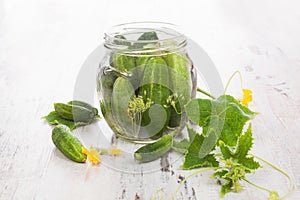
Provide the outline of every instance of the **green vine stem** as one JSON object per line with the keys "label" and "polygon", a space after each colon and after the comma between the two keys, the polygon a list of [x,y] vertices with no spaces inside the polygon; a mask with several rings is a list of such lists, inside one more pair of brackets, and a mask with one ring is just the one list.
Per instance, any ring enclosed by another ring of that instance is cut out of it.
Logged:
{"label": "green vine stem", "polygon": [[[290,188],[287,194],[280,198],[280,200],[286,199],[293,191],[295,187],[295,185],[292,179],[287,173],[275,166],[269,162],[258,156],[251,154],[250,155],[261,161],[282,174],[287,177],[290,182]],[[206,168],[202,170],[195,171],[195,172],[189,175],[183,180],[182,180],[180,184],[175,191],[168,199],[169,200],[170,200],[174,199],[176,195],[180,190],[185,182],[187,182],[187,180],[193,177],[198,174],[209,171],[213,170],[217,170],[223,168],[221,167],[209,167],[211,168]],[[241,180],[243,180],[249,184],[257,188],[265,191],[269,193],[275,192],[261,186],[257,185],[245,178]],[[163,190],[161,189],[160,189],[156,191],[151,198],[151,200],[154,200],[159,193],[162,193],[162,196],[158,199],[161,200],[163,199],[165,194]],[[220,156],[220,154],[216,154],[216,156]]]}
{"label": "green vine stem", "polygon": [[239,75],[241,88],[243,88],[243,81],[242,76],[240,72],[241,71],[235,71],[230,77],[228,81],[224,90],[224,94],[225,94],[228,88],[230,83],[234,77],[235,75]]}
{"label": "green vine stem", "polygon": [[243,178],[242,180],[243,180],[249,184],[257,188],[265,191],[271,193],[272,191],[268,189],[258,185],[252,182],[247,179]]}
{"label": "green vine stem", "polygon": [[[291,177],[284,171],[275,166],[269,162],[258,156],[251,154],[252,156],[268,165],[275,170],[279,172],[285,176],[286,177],[287,177],[290,183],[290,188],[287,194],[286,194],[281,198],[279,199],[284,199],[286,198],[294,191],[295,185]],[[265,190],[269,192],[271,191],[269,190],[264,188],[263,190]]]}
{"label": "green vine stem", "polygon": [[[238,75],[240,79],[240,84],[242,89],[243,87],[243,81],[242,76],[240,72],[241,71],[235,71],[230,77],[226,84],[226,86],[224,90],[224,94],[226,93],[230,83],[235,76],[236,75]],[[199,92],[213,99],[217,99],[215,97],[206,91],[198,87],[197,90]]]}
{"label": "green vine stem", "polygon": [[206,91],[202,90],[204,89],[198,88],[197,87],[197,91],[213,99],[217,99],[215,97]]}

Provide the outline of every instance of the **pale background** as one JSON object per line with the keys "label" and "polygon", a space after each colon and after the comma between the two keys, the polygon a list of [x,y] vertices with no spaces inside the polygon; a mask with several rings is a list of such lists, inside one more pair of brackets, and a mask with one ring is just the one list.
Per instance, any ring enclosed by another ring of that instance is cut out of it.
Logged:
{"label": "pale background", "polygon": [[[244,86],[253,90],[254,98],[251,108],[259,112],[259,116],[253,121],[255,142],[254,153],[267,159],[289,173],[296,182],[296,190],[289,199],[300,199],[300,163],[299,159],[300,151],[300,88],[299,84],[300,68],[300,4],[298,0],[286,1],[282,0],[198,1],[154,0],[150,1],[136,0],[85,1],[81,0],[28,0],[24,1],[8,0],[0,0],[0,184],[0,199],[139,199],[149,199],[156,190],[162,188],[168,196],[176,189],[179,175],[186,176],[192,172],[179,170],[180,161],[171,166],[173,173],[159,171],[154,173],[146,174],[140,171],[135,174],[128,174],[115,171],[104,165],[94,167],[87,164],[82,165],[74,163],[64,158],[54,147],[51,141],[51,128],[40,117],[52,110],[52,102],[57,101],[67,101],[73,98],[73,90],[77,75],[83,62],[96,47],[103,42],[103,34],[110,26],[124,22],[149,20],[170,22],[180,25],[186,34],[204,48],[215,64],[224,83],[235,70],[240,70],[244,78]],[[191,179],[175,198],[179,199],[218,199],[219,186],[206,173]],[[275,189],[284,194],[288,188],[286,179],[266,166],[251,177],[251,181]],[[223,199],[267,199],[267,194],[248,186],[241,194],[230,194]],[[234,81],[230,90],[238,96],[239,83]],[[160,166],[160,160],[153,164]]]}

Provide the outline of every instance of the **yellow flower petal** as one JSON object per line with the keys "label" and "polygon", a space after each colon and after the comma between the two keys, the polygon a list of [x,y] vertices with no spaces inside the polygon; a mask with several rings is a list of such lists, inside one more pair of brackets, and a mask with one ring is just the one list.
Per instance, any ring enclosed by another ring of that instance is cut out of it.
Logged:
{"label": "yellow flower petal", "polygon": [[248,89],[243,89],[243,100],[242,98],[241,102],[244,106],[248,107],[248,103],[252,101],[252,91]]}
{"label": "yellow flower petal", "polygon": [[87,156],[89,161],[93,164],[99,164],[100,162],[100,156],[96,150],[89,150],[84,147],[82,147],[82,153],[86,154]]}
{"label": "yellow flower petal", "polygon": [[113,147],[109,149],[108,152],[109,154],[113,155],[117,155],[118,156],[122,154],[122,150],[118,149],[114,147]]}

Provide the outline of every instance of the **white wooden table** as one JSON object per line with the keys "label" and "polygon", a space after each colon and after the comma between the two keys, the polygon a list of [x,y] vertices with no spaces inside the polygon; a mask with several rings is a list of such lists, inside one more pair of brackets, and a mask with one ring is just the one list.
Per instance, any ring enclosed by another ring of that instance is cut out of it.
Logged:
{"label": "white wooden table", "polygon": [[[183,171],[179,169],[182,159],[175,152],[141,168],[127,153],[120,158],[102,157],[102,163],[99,167],[88,164],[77,164],[66,159],[53,145],[51,139],[51,128],[40,118],[53,109],[53,102],[58,101],[65,102],[73,98],[74,85],[81,66],[93,50],[103,42],[102,37],[108,27],[122,22],[147,20],[166,21],[181,25],[185,33],[204,48],[215,64],[224,83],[235,70],[240,70],[243,75],[245,87],[252,89],[254,100],[249,106],[260,113],[253,122],[255,142],[253,152],[281,168],[290,174],[296,183],[296,190],[288,199],[300,199],[300,146],[300,87],[299,83],[300,69],[300,3],[296,1],[273,1],[269,0],[255,1],[199,1],[193,4],[181,1],[104,1],[82,1],[78,0],[54,1],[16,1],[0,0],[0,178],[0,199],[101,199],[105,200],[116,199],[148,199],[159,189],[163,189],[167,198],[175,191],[182,177],[186,177],[192,171]],[[175,199],[219,199],[219,187],[215,180],[209,179],[210,173],[203,173],[189,180],[177,195]],[[249,178],[254,182],[277,190],[283,195],[288,189],[288,183],[285,178],[268,167],[265,167]],[[267,199],[267,194],[248,186],[241,194],[229,194],[223,199]],[[101,141],[101,137],[93,132],[93,127],[80,128],[78,134],[95,134]],[[239,85],[237,80],[231,84],[229,92],[239,96]],[[127,172],[111,169],[122,167],[132,169]],[[118,142],[121,148],[126,148],[122,142]],[[149,173],[150,168],[155,170]]]}

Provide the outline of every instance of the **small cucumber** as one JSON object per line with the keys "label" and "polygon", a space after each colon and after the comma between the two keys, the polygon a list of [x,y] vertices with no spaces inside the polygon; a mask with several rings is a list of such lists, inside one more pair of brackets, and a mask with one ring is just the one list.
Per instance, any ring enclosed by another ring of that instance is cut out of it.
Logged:
{"label": "small cucumber", "polygon": [[72,160],[76,162],[83,163],[85,162],[87,157],[86,155],[82,153],[82,148],[83,146],[77,138],[73,135],[72,134],[71,130],[67,126],[60,124],[55,127],[52,132],[52,140],[56,147],[67,157]]}
{"label": "small cucumber", "polygon": [[133,124],[132,120],[128,114],[127,109],[128,111],[129,102],[132,96],[136,94],[132,85],[126,78],[120,77],[116,79],[116,80],[113,87],[112,100],[112,112],[115,119],[123,130],[128,133],[132,133],[132,124]]}
{"label": "small cucumber", "polygon": [[119,71],[122,72],[126,72],[130,74],[130,77],[127,77],[128,79],[132,84],[135,89],[137,89],[140,83],[140,68],[136,68],[135,57],[122,52],[118,52],[114,54],[113,55],[113,60],[114,68]]}
{"label": "small cucumber", "polygon": [[168,67],[165,61],[160,57],[153,57],[148,60],[148,61],[145,68],[142,82],[141,89],[139,94],[143,96],[147,99],[148,98],[149,98],[157,104],[165,105],[170,94],[169,87],[169,76]]}
{"label": "small cucumber", "polygon": [[68,104],[78,106],[80,106],[90,110],[96,115],[98,115],[98,109],[85,102],[77,100],[73,100],[73,101],[68,102]]}
{"label": "small cucumber", "polygon": [[116,124],[112,113],[112,95],[113,87],[114,83],[117,78],[116,74],[113,71],[106,68],[102,68],[99,74],[98,79],[97,89],[101,97],[100,106],[102,114],[104,117],[107,123],[114,132],[120,132],[122,131],[121,127]]}
{"label": "small cucumber", "polygon": [[171,114],[169,126],[174,127],[179,126],[182,121],[183,123],[183,119],[184,115],[178,113],[184,112],[183,111],[183,107],[191,98],[191,82],[188,59],[185,54],[177,53],[170,53],[165,57],[167,62],[167,63],[170,68],[170,82],[172,93],[173,94],[177,93],[178,99],[178,100],[175,106],[177,110],[177,113],[173,107],[171,107]]}
{"label": "small cucumber", "polygon": [[113,57],[113,67],[119,71],[123,72],[125,71],[129,72],[128,71],[132,70],[135,66],[135,59],[134,57],[122,52],[117,52],[112,55]]}
{"label": "small cucumber", "polygon": [[[139,95],[143,96],[143,97],[146,102],[148,98],[154,102],[154,104],[158,104],[165,108],[166,115],[160,115],[156,116],[157,118],[161,117],[160,121],[165,122],[165,126],[157,133],[156,133],[159,138],[165,129],[169,121],[170,113],[170,109],[163,106],[167,104],[167,100],[170,94],[169,85],[169,75],[168,68],[165,61],[160,57],[151,57],[148,61],[144,71],[143,79],[141,87],[139,90]],[[147,126],[151,121],[148,110],[143,114],[142,125]],[[151,131],[151,127],[147,131],[152,135],[154,135],[153,131]],[[153,105],[149,108],[151,109]]]}
{"label": "small cucumber", "polygon": [[162,156],[170,150],[172,146],[173,138],[172,136],[168,135],[164,135],[162,138],[155,142],[151,144],[146,145],[138,149],[134,154],[134,158],[139,161],[143,162],[147,162],[155,160]]}
{"label": "small cucumber", "polygon": [[147,62],[149,59],[151,55],[141,55],[137,57],[136,58],[136,67],[143,66],[144,66],[148,63]]}
{"label": "small cucumber", "polygon": [[94,119],[96,115],[95,114],[93,111],[80,106],[73,105],[61,103],[54,103],[54,108],[58,115],[65,119],[70,120],[81,122],[89,122]]}
{"label": "small cucumber", "polygon": [[139,94],[138,89],[141,85],[143,77],[144,71],[145,68],[148,60],[149,60],[150,56],[148,55],[139,55],[139,56],[135,58],[136,62],[136,66],[134,70],[135,71],[134,75],[136,76],[135,87],[136,95],[138,95]]}

